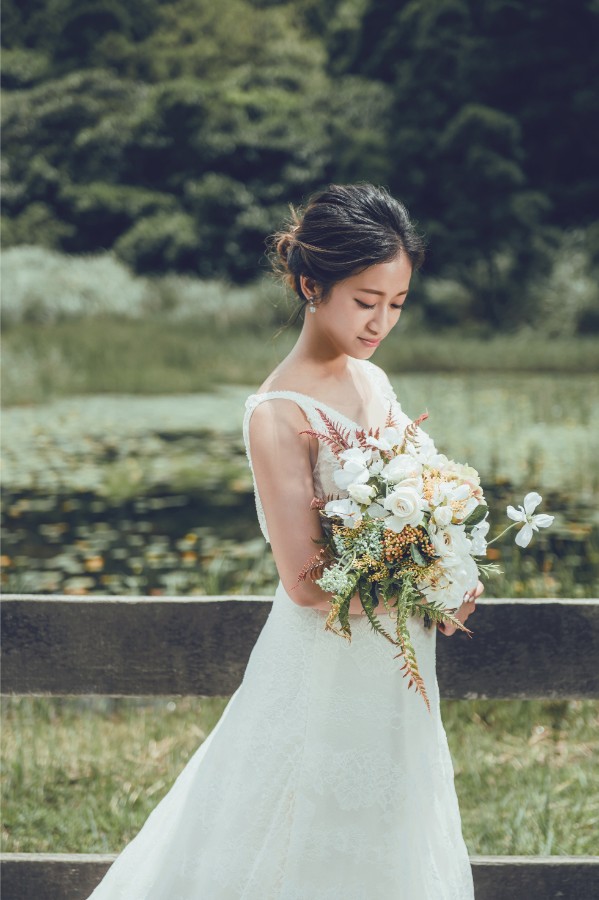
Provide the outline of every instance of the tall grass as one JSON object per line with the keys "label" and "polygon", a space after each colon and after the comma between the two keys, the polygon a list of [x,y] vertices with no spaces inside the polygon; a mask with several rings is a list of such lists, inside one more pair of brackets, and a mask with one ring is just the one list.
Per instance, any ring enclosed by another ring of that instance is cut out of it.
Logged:
{"label": "tall grass", "polygon": [[[258,384],[291,349],[301,323],[284,327],[293,314],[293,304],[270,277],[263,277],[251,286],[241,287],[172,275],[153,278],[136,277],[110,254],[74,258],[37,247],[14,247],[2,254],[3,398],[4,405],[43,402],[53,397],[101,392],[176,393],[210,389],[214,384]],[[394,333],[383,344],[373,359],[390,372],[592,372],[599,371],[598,339],[594,338],[557,337],[529,328],[516,334],[495,334],[470,322],[445,331],[432,331],[416,298]]]}
{"label": "tall grass", "polygon": [[[100,852],[118,851],[130,840],[218,720],[226,704],[226,698],[176,698],[148,701],[97,699],[7,699],[3,700],[3,843],[5,851]],[[453,759],[466,843],[471,854],[594,854],[599,798],[594,787],[599,776],[599,704],[595,701],[443,701],[442,712]]]}
{"label": "tall grass", "polygon": [[[4,405],[39,403],[62,396],[99,393],[165,394],[207,391],[220,384],[259,385],[270,371],[289,353],[298,335],[291,327],[277,335],[273,326],[256,327],[240,323],[224,326],[207,319],[173,321],[151,316],[136,322],[104,315],[90,320],[70,320],[41,326],[22,323],[7,330],[3,337],[2,381]],[[390,373],[456,373],[487,372],[590,373],[599,371],[599,343],[592,339],[546,340],[502,335],[489,339],[470,338],[454,333],[419,334],[399,332],[384,343],[372,359]]]}

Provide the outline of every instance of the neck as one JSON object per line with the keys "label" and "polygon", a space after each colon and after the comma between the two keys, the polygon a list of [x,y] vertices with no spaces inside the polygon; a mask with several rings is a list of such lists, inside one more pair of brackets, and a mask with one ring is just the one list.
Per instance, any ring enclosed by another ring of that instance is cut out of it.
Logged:
{"label": "neck", "polygon": [[318,333],[307,316],[306,317],[301,333],[290,355],[297,362],[308,366],[322,378],[340,379],[347,376],[350,369],[350,358],[347,354],[340,351],[323,338],[322,334]]}

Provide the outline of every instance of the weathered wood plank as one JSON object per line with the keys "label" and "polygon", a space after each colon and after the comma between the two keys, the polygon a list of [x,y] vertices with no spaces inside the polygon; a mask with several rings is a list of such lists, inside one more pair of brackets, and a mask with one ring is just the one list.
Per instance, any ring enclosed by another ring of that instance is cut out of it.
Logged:
{"label": "weathered wood plank", "polygon": [[[118,696],[181,694],[231,695],[239,684],[252,648],[270,611],[271,597],[201,597],[119,598],[7,595],[2,603],[3,692],[22,694],[104,694]],[[599,600],[481,600],[476,614],[469,622],[476,635],[471,639],[459,633],[450,638],[437,636],[438,678],[443,697],[544,698],[599,697]]]}
{"label": "weathered wood plank", "polygon": [[[471,860],[477,900],[543,900],[587,900],[599,896],[599,857],[503,857],[473,856]],[[2,900],[85,900],[100,880],[114,859],[114,855],[28,854],[3,854],[0,858],[2,873]]]}
{"label": "weathered wood plank", "polygon": [[599,857],[504,857],[480,856],[471,858],[476,900],[519,900],[523,898],[530,900],[589,900],[599,897]]}
{"label": "weathered wood plank", "polygon": [[230,599],[226,598],[92,598],[55,596],[42,598],[7,598],[2,601],[2,648],[3,670],[2,689],[5,693],[104,694],[115,696],[177,694],[228,695],[233,693],[241,681],[250,652],[269,613],[272,602],[265,598]]}
{"label": "weathered wood plank", "polygon": [[76,854],[8,854],[0,854],[0,861],[2,900],[86,900],[97,885],[115,858],[114,855]]}

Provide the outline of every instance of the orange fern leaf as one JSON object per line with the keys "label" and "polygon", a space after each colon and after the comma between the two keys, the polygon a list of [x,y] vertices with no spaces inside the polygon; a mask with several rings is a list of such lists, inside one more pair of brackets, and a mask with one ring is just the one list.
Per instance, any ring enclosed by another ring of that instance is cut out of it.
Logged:
{"label": "orange fern leaf", "polygon": [[323,420],[328,432],[319,432],[312,429],[301,431],[300,434],[305,434],[316,439],[330,447],[334,455],[337,457],[351,446],[350,441],[350,429],[343,429],[335,424],[324,411],[318,408],[317,411]]}
{"label": "orange fern leaf", "polygon": [[392,407],[392,403],[389,404],[389,409],[384,427],[388,428],[397,427],[398,423],[393,414]]}
{"label": "orange fern leaf", "polygon": [[420,674],[418,667],[415,653],[413,647],[406,641],[401,633],[401,629],[397,630],[397,641],[402,649],[394,658],[403,657],[405,663],[400,669],[403,673],[403,678],[408,677],[408,689],[414,686],[417,693],[421,694],[424,700],[428,710],[430,713],[430,704],[423,678]]}
{"label": "orange fern leaf", "polygon": [[332,560],[331,551],[327,548],[322,548],[319,552],[308,560],[298,575],[298,581],[296,585],[304,581],[308,578],[313,581],[322,576],[324,569]]}
{"label": "orange fern leaf", "polygon": [[421,423],[428,418],[429,414],[427,413],[422,413],[418,418],[407,425],[404,432],[405,440],[417,441],[417,430]]}

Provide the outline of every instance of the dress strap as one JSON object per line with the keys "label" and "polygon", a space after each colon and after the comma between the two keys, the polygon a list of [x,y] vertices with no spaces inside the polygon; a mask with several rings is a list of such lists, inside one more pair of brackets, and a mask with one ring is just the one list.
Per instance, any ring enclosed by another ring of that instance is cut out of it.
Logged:
{"label": "dress strap", "polygon": [[383,397],[393,403],[399,405],[395,392],[385,372],[378,366],[368,360],[361,360],[361,364],[365,367],[366,371],[372,382]]}
{"label": "dress strap", "polygon": [[243,435],[247,459],[252,476],[256,508],[259,524],[263,535],[267,543],[270,543],[265,516],[255,477],[251,456],[249,431],[250,419],[255,409],[263,402],[273,399],[289,399],[296,403],[303,411],[311,427],[316,430],[320,430],[322,426],[322,420],[318,414],[313,400],[305,395],[291,391],[273,391],[250,395],[246,400],[243,424]]}

